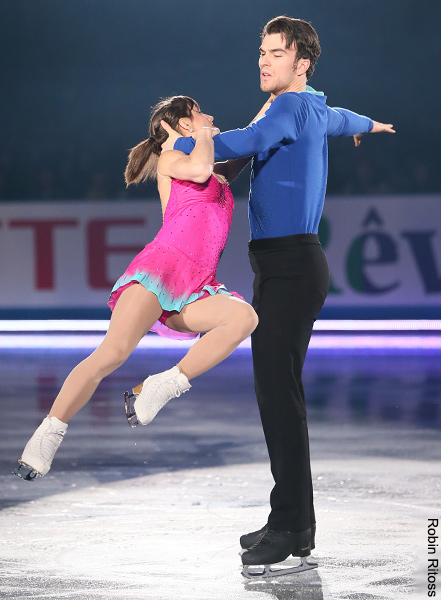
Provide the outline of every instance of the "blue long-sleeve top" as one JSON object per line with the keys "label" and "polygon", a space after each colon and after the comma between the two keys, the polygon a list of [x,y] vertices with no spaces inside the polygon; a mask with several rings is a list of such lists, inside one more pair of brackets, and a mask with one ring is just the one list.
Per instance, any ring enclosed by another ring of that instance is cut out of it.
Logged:
{"label": "blue long-sleeve top", "polygon": [[[327,136],[350,136],[371,131],[374,123],[368,118],[341,108],[331,108],[326,105],[326,97],[308,87],[307,91],[298,93],[292,92],[282,94],[276,97],[264,115],[246,128],[224,132],[214,137],[215,160],[225,160],[253,156],[249,202],[249,216],[252,239],[269,238],[304,233],[317,233],[323,207],[326,189],[328,162]],[[188,137],[176,140],[174,148],[189,154],[194,147],[195,139]]]}

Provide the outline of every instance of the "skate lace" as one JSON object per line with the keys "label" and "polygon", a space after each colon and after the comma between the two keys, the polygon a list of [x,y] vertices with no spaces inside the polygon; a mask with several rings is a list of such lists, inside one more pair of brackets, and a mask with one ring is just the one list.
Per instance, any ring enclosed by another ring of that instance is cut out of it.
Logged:
{"label": "skate lace", "polygon": [[178,382],[174,378],[158,383],[158,389],[164,392],[164,396],[160,400],[158,403],[162,406],[169,400],[173,398],[179,397],[183,392],[179,386]]}
{"label": "skate lace", "polygon": [[39,441],[39,446],[42,457],[46,460],[51,460],[54,454],[59,447],[62,441],[65,434],[64,430],[51,430],[43,433]]}
{"label": "skate lace", "polygon": [[258,540],[255,543],[248,548],[246,549],[248,550],[252,550],[254,549],[261,544],[263,538]]}
{"label": "skate lace", "polygon": [[155,409],[160,410],[170,399],[178,397],[187,390],[182,390],[179,385],[175,378],[171,378],[164,381],[159,382],[156,389],[159,393],[159,397],[157,397],[157,401],[155,404]]}
{"label": "skate lace", "polygon": [[254,533],[257,537],[256,541],[252,545],[247,548],[248,550],[253,549],[258,545],[259,545],[268,530],[268,526],[265,526],[260,530]]}
{"label": "skate lace", "polygon": [[266,530],[263,534],[253,545],[248,548],[248,550],[250,550],[254,549],[260,545],[264,545],[268,542],[272,542],[274,537],[269,529],[266,529]]}

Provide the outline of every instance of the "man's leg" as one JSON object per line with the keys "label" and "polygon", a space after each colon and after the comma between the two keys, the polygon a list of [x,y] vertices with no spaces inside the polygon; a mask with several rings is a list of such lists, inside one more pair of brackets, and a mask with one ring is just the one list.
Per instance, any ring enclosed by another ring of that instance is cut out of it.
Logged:
{"label": "man's leg", "polygon": [[258,308],[259,324],[252,336],[252,346],[256,393],[264,432],[268,448],[275,485],[271,494],[271,512],[267,524],[273,529],[292,531],[302,531],[310,528],[314,521],[312,505],[312,486],[310,469],[309,446],[305,402],[301,377],[303,365],[314,321],[307,317],[308,309],[303,307],[297,296],[297,281],[278,278],[265,281],[260,291]]}
{"label": "man's leg", "polygon": [[314,321],[317,317],[326,296],[329,280],[329,273],[325,257],[319,244],[298,247],[282,252],[257,253],[250,257],[256,275],[253,304],[259,317],[259,324],[252,336],[253,360],[256,392],[275,483],[271,496],[271,511],[268,522],[269,528],[297,532],[312,528],[315,522],[310,465],[308,433],[305,402],[302,380],[302,371]]}

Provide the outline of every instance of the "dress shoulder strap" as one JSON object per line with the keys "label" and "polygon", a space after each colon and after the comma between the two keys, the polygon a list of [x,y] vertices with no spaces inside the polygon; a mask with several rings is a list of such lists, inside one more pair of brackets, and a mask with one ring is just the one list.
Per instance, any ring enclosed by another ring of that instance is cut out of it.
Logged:
{"label": "dress shoulder strap", "polygon": [[159,171],[158,169],[157,172],[157,176],[164,179],[168,181],[173,181],[171,180],[173,179],[168,176],[162,175]]}

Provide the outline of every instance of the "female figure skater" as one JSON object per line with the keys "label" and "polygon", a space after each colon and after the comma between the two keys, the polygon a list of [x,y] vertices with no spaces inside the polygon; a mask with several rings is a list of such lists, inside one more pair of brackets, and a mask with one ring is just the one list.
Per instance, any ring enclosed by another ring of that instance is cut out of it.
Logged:
{"label": "female figure skater", "polygon": [[[130,396],[126,392],[126,413],[130,425],[148,424],[167,401],[189,390],[190,380],[205,372],[226,358],[257,327],[257,317],[252,307],[234,292],[230,292],[216,280],[215,272],[230,229],[234,201],[226,178],[213,174],[214,152],[213,136],[218,132],[211,116],[203,114],[195,101],[185,96],[175,96],[161,101],[154,107],[150,123],[150,137],[136,146],[130,153],[125,175],[127,185],[156,177],[163,211],[163,226],[156,236],[132,262],[112,290],[109,303],[112,313],[107,334],[98,348],[68,375],[47,416],[26,445],[15,473],[27,481],[46,474],[68,427],[68,421],[88,402],[101,380],[122,365],[149,330],[180,339],[206,334],[197,341],[178,364],[165,372],[148,377]],[[161,144],[169,137],[161,125],[162,120],[183,136],[193,136],[196,140],[194,149],[189,156],[175,150],[162,151]]]}

